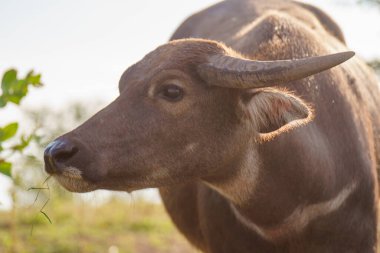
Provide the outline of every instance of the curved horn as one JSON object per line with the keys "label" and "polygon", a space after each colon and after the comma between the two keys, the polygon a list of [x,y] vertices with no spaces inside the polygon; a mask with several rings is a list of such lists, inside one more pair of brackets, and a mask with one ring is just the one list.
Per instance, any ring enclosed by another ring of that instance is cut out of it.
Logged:
{"label": "curved horn", "polygon": [[292,60],[262,61],[258,61],[232,57],[225,55],[214,55],[210,57],[209,62],[198,66],[198,71],[202,78],[211,83],[215,83],[215,85],[231,88],[256,88],[272,86],[304,78],[331,68],[344,62],[356,54],[351,51],[328,55],[304,58]]}

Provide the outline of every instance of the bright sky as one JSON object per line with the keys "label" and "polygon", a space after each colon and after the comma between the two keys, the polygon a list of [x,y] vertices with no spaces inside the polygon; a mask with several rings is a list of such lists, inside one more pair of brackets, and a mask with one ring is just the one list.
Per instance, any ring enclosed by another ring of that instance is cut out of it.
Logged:
{"label": "bright sky", "polygon": [[[23,74],[32,69],[43,74],[44,88],[33,91],[23,103],[23,107],[37,107],[43,105],[48,105],[62,109],[70,101],[88,101],[101,98],[106,104],[117,96],[117,86],[120,75],[130,65],[139,60],[146,54],[167,41],[178,25],[189,15],[218,1],[214,0],[188,0],[184,1],[164,0],[115,0],[111,1],[97,0],[84,0],[80,1],[70,0],[0,0],[0,73],[11,67],[17,68]],[[354,0],[339,0],[335,1],[317,0],[304,1],[312,3],[328,12],[341,26],[345,34],[349,47],[360,55],[367,59],[380,56],[380,10],[372,7],[359,7],[353,4]],[[0,124],[20,116],[11,108],[0,115]],[[0,202],[7,205],[8,201],[4,196],[5,188],[9,182],[0,177]]]}

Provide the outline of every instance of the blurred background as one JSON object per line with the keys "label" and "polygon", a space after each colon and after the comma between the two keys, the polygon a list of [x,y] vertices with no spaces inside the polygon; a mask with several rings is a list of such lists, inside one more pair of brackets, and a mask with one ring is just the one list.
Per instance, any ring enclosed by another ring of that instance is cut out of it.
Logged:
{"label": "blurred background", "polygon": [[[176,28],[186,17],[218,1],[212,0],[168,1],[141,0],[137,1],[119,0],[108,1],[94,0],[71,1],[63,0],[0,0],[0,74],[2,78],[2,89],[0,93],[0,252],[107,252],[111,253],[126,252],[152,253],[159,252],[196,252],[176,230],[165,213],[156,190],[150,189],[132,193],[99,191],[85,194],[74,194],[66,192],[52,180],[46,180],[47,176],[43,171],[42,155],[45,145],[61,134],[74,128],[118,96],[117,88],[119,77],[127,67],[139,60],[146,54],[167,41]],[[344,32],[348,46],[380,73],[380,0],[310,0],[305,2],[313,4],[323,9],[335,19]]]}

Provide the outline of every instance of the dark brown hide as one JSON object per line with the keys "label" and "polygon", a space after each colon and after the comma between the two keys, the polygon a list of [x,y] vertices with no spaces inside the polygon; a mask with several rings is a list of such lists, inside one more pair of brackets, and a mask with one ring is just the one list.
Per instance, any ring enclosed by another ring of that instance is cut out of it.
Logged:
{"label": "dark brown hide", "polygon": [[46,148],[45,154],[46,170],[69,190],[79,192],[103,189],[131,191],[151,187],[158,187],[167,210],[177,227],[193,245],[207,253],[284,252],[376,252],[376,209],[377,191],[376,168],[379,164],[380,94],[373,72],[357,57],[341,65],[310,77],[285,83],[279,87],[251,89],[241,89],[227,79],[207,78],[199,73],[199,65],[208,64],[215,55],[264,61],[296,59],[348,51],[339,27],[325,14],[317,8],[296,2],[275,0],[231,0],[220,3],[192,16],[182,24],[172,37],[172,41],[151,52],[124,73],[119,84],[120,96],[112,103],[76,129],[60,137]]}
{"label": "dark brown hide", "polygon": [[[287,84],[287,89],[293,91],[314,107],[315,115],[314,121],[305,126],[258,145],[258,155],[261,161],[259,182],[254,195],[241,210],[255,224],[274,229],[285,220],[300,203],[314,204],[332,198],[346,185],[354,181],[358,182],[356,190],[339,210],[313,221],[302,233],[297,235],[287,234],[288,240],[270,244],[258,236],[258,238],[235,218],[228,204],[229,200],[200,183],[161,189],[161,193],[169,213],[180,230],[195,244],[207,252],[375,252],[376,242],[376,202],[377,197],[376,167],[378,168],[380,153],[380,119],[379,115],[380,101],[379,88],[374,74],[360,59],[356,58],[339,67],[315,76]],[[249,58],[259,60],[271,60],[295,58],[347,50],[342,33],[339,28],[325,13],[314,7],[304,4],[287,1],[226,1],[194,15],[186,20],[173,35],[172,39],[192,37],[222,41],[235,50]],[[194,226],[194,219],[186,217],[198,216],[198,226]]]}

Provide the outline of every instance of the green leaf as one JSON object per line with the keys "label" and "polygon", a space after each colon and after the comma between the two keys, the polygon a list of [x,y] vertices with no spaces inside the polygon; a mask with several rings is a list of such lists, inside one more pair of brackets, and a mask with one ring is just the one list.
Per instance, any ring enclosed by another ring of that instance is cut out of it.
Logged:
{"label": "green leaf", "polygon": [[42,213],[50,223],[51,225],[52,223],[52,222],[48,215],[44,212],[45,211],[40,210],[40,213]]}
{"label": "green leaf", "polygon": [[0,161],[0,173],[9,177],[11,177],[11,172],[12,164],[8,162],[4,161]]}
{"label": "green leaf", "polygon": [[4,94],[5,92],[5,91],[9,89],[14,82],[17,81],[17,71],[15,69],[11,69],[7,71],[6,71],[3,76],[1,85],[3,92]]}
{"label": "green leaf", "polygon": [[36,87],[42,86],[41,79],[41,74],[35,74],[32,70],[26,75],[24,79],[17,79],[17,71],[13,69],[6,71],[3,76],[1,85],[2,93],[0,97],[0,108],[5,107],[8,102],[11,102],[16,104],[20,104],[21,100],[27,95],[28,91],[30,85]]}
{"label": "green leaf", "polygon": [[34,86],[39,87],[37,86],[42,86],[41,79],[41,74],[36,74],[35,76],[33,70],[28,73],[26,79],[25,77],[26,82],[32,84]]}
{"label": "green leaf", "polygon": [[5,97],[1,96],[0,97],[0,108],[5,107],[7,101],[6,101]]}
{"label": "green leaf", "polygon": [[20,151],[24,150],[28,145],[29,147],[29,145],[32,140],[34,136],[33,134],[29,136],[22,135],[20,139],[21,142],[20,143],[15,145],[9,148],[15,151]]}
{"label": "green leaf", "polygon": [[31,187],[27,189],[27,191],[34,190],[46,190],[44,189],[48,190],[50,188],[44,187]]}
{"label": "green leaf", "polygon": [[2,128],[0,128],[0,142],[2,142],[11,138],[17,133],[18,127],[18,123],[16,122],[12,122],[14,123],[11,123]]}

